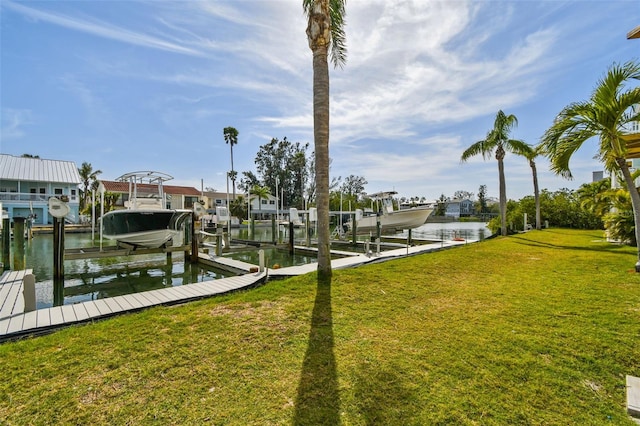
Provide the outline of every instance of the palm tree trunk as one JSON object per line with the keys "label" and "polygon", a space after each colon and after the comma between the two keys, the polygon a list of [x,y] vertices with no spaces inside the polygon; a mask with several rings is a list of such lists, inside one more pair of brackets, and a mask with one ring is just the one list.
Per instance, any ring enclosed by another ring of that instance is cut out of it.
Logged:
{"label": "palm tree trunk", "polygon": [[326,46],[318,46],[313,52],[314,133],[317,201],[318,227],[318,282],[331,282],[330,238],[329,221],[329,75]]}
{"label": "palm tree trunk", "polygon": [[539,188],[537,174],[537,170],[535,162],[536,161],[530,160],[530,166],[532,170],[533,179],[534,193],[536,213],[536,229],[539,230],[541,229],[541,212],[540,205]]}
{"label": "palm tree trunk", "polygon": [[496,151],[496,159],[498,160],[499,178],[499,201],[501,220],[501,235],[506,237],[507,233],[506,212],[506,185],[505,180],[503,159],[505,154],[503,147],[498,147]]}
{"label": "palm tree trunk", "polygon": [[234,170],[233,157],[233,142],[230,142],[231,162],[231,169],[232,175],[231,173],[232,179],[232,188],[233,198],[235,201],[236,195],[235,176]]}
{"label": "palm tree trunk", "polygon": [[615,158],[621,171],[630,194],[632,204],[632,208],[634,216],[635,232],[637,251],[637,257],[638,259],[635,265],[635,271],[640,273],[640,194],[636,187],[625,159],[623,158]]}

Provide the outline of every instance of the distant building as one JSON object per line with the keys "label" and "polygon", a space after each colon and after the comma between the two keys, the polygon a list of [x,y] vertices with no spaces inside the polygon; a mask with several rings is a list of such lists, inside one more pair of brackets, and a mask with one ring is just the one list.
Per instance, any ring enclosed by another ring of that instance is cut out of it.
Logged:
{"label": "distant building", "polygon": [[454,199],[446,202],[445,216],[454,218],[458,219],[461,217],[467,217],[471,216],[475,213],[474,204],[473,200],[467,199]]}
{"label": "distant building", "polygon": [[33,218],[33,224],[48,224],[53,223],[53,219],[48,210],[48,201],[50,197],[67,196],[71,211],[66,217],[69,222],[79,223],[79,186],[82,182],[76,163],[69,161],[44,159],[29,157],[18,157],[0,153],[0,202],[11,220],[16,217]]}
{"label": "distant building", "polygon": [[597,182],[605,179],[604,172],[602,171],[593,171],[592,174],[592,182]]}

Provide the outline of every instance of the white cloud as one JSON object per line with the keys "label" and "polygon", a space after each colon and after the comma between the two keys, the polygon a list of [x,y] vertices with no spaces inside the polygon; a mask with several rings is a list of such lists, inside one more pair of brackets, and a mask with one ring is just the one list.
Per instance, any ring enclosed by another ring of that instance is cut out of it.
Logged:
{"label": "white cloud", "polygon": [[41,21],[104,38],[144,47],[163,50],[181,54],[192,55],[202,55],[199,51],[141,33],[124,29],[117,26],[96,20],[89,21],[72,17],[57,13],[47,12],[29,7],[23,5],[12,1],[4,1],[3,5],[21,14],[37,21]]}
{"label": "white cloud", "polygon": [[25,136],[25,132],[24,128],[26,125],[33,124],[32,112],[28,109],[24,109],[2,108],[2,126],[0,130],[0,142],[15,139],[19,139]]}

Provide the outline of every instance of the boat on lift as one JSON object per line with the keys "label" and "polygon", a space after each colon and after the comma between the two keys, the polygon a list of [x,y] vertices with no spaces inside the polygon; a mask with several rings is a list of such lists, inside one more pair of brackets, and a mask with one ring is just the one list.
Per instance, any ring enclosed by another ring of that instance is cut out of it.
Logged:
{"label": "boat on lift", "polygon": [[[356,234],[362,234],[377,233],[378,223],[380,224],[381,233],[396,233],[404,230],[416,228],[424,224],[434,209],[428,206],[424,206],[395,210],[393,203],[393,196],[398,193],[394,191],[374,193],[368,196],[378,205],[377,212],[366,215],[359,209],[356,210]],[[352,222],[350,221],[346,224],[349,232],[352,232]]]}
{"label": "boat on lift", "polygon": [[106,238],[138,247],[157,248],[164,246],[180,246],[183,241],[185,223],[192,214],[192,210],[184,209],[166,209],[166,197],[163,190],[163,182],[174,178],[164,173],[152,171],[139,171],[125,174],[115,180],[129,183],[129,197],[125,204],[125,209],[114,210],[106,213],[102,218],[102,235]]}

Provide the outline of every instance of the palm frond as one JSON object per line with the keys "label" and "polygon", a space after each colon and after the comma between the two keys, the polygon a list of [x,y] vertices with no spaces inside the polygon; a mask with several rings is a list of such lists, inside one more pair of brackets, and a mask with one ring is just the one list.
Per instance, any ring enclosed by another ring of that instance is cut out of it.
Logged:
{"label": "palm frond", "polygon": [[343,67],[346,62],[346,56],[347,52],[346,43],[346,35],[344,30],[345,24],[346,9],[345,8],[345,0],[330,0],[331,37],[330,57],[335,67]]}
{"label": "palm frond", "polygon": [[482,140],[476,142],[466,149],[461,156],[461,162],[466,162],[469,158],[474,157],[480,154],[482,155],[484,159],[490,158],[494,150],[495,146],[491,144],[486,140]]}

